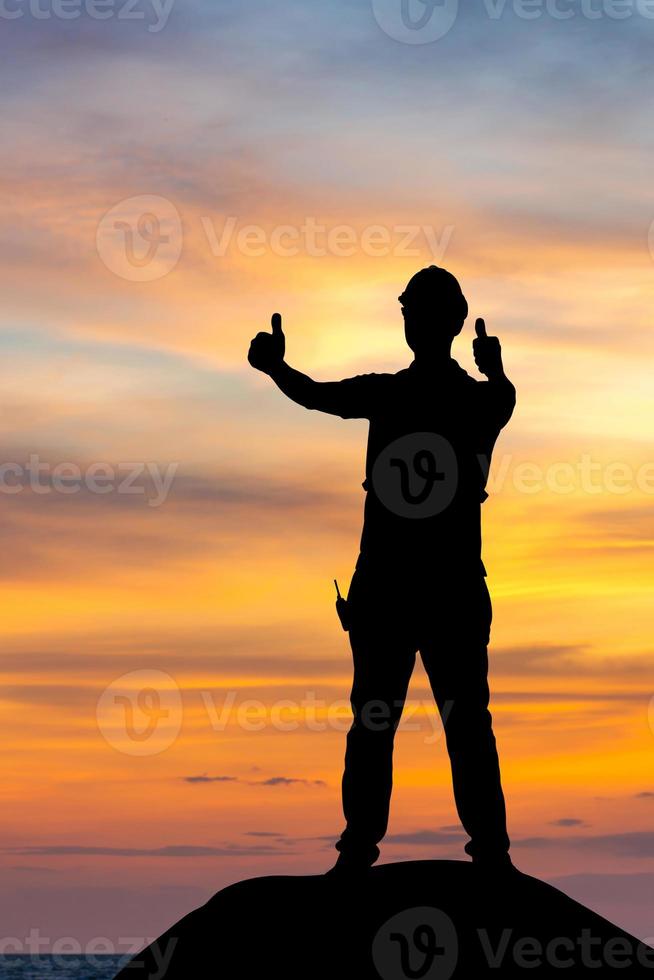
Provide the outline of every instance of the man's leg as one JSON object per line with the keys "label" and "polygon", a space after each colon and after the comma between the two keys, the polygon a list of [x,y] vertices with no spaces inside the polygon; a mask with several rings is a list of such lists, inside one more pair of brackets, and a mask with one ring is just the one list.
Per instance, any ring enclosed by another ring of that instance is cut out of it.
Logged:
{"label": "man's leg", "polygon": [[488,659],[487,652],[492,614],[490,599],[485,580],[481,578],[446,598],[439,608],[433,635],[421,646],[421,654],[442,719],[452,770],[454,794],[459,817],[470,839],[464,850],[477,861],[506,861],[510,843],[507,832],[505,803],[501,785],[499,761],[489,712]]}
{"label": "man's leg", "polygon": [[342,788],[346,828],[336,846],[341,854],[340,863],[371,865],[379,855],[378,843],[383,837],[387,828],[392,787],[392,764],[394,735],[400,720],[410,678],[415,662],[415,649],[393,629],[385,631],[379,624],[363,621],[349,631],[354,663],[354,677],[351,700],[354,719],[348,734]]}

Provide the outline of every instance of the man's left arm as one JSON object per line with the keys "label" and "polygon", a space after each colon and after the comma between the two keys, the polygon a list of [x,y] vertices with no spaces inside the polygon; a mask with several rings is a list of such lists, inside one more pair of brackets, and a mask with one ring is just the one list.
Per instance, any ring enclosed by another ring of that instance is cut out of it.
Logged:
{"label": "man's left arm", "polygon": [[501,346],[498,337],[487,335],[485,321],[481,318],[476,320],[475,328],[476,337],[473,343],[473,350],[475,361],[480,372],[487,376],[489,388],[492,392],[492,397],[495,419],[500,428],[507,424],[513,412],[516,401],[516,389],[505,373],[502,359]]}

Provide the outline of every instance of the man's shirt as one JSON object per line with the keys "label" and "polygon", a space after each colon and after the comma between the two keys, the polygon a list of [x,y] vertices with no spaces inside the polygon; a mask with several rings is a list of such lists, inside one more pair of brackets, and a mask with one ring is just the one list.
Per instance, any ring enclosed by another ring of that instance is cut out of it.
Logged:
{"label": "man's shirt", "polygon": [[403,570],[444,575],[454,571],[481,571],[481,504],[488,496],[485,490],[492,452],[499,433],[511,417],[515,403],[515,389],[506,379],[492,382],[474,380],[453,359],[433,369],[420,368],[416,362],[395,374],[368,374],[330,383],[319,383],[305,406],[347,418],[364,418],[370,420],[364,486],[366,497],[361,545],[362,559],[395,575]]}

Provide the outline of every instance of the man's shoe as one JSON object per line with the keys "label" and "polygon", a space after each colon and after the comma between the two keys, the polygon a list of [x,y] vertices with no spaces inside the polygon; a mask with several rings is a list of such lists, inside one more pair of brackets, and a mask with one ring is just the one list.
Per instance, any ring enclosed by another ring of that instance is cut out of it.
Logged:
{"label": "man's shoe", "polygon": [[336,878],[359,877],[370,871],[373,861],[369,860],[364,857],[344,854],[340,853],[335,865],[326,872],[325,876]]}
{"label": "man's shoe", "polygon": [[498,855],[473,857],[472,863],[475,868],[485,874],[490,875],[513,873],[518,873],[518,870],[512,862],[511,858],[508,853]]}

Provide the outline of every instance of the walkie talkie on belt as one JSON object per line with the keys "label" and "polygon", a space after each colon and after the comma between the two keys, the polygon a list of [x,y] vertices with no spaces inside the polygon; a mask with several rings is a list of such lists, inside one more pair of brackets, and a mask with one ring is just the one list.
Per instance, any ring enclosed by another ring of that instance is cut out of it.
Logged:
{"label": "walkie talkie on belt", "polygon": [[336,606],[336,610],[343,629],[346,633],[350,628],[349,611],[347,599],[343,598],[340,592],[337,580],[334,578],[334,583],[337,595]]}

